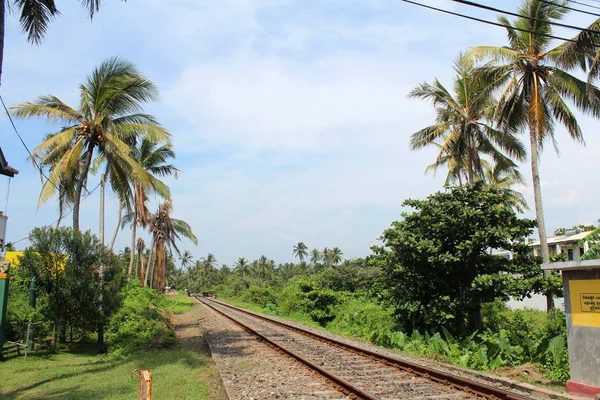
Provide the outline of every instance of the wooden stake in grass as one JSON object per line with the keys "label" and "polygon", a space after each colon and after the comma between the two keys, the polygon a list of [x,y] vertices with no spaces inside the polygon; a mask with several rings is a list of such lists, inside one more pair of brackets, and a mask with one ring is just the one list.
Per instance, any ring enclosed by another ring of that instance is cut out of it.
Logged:
{"label": "wooden stake in grass", "polygon": [[131,372],[130,376],[133,376],[134,372],[138,372],[138,376],[140,383],[140,400],[151,400],[152,375],[152,370],[140,370],[136,369]]}

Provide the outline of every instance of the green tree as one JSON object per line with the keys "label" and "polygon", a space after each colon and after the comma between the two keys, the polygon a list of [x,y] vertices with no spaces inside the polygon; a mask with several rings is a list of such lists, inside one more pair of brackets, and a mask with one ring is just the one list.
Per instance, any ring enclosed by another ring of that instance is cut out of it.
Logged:
{"label": "green tree", "polygon": [[[534,290],[529,281],[540,275],[539,265],[524,240],[532,231],[535,222],[525,219],[519,219],[512,208],[506,206],[507,193],[494,188],[486,188],[482,183],[478,184],[452,188],[444,192],[435,193],[424,200],[407,200],[402,204],[416,210],[411,213],[404,213],[401,221],[394,222],[381,236],[384,245],[373,247],[375,254],[369,258],[370,265],[381,268],[382,272],[379,287],[380,296],[393,308],[406,330],[419,329],[438,329],[444,325],[456,332],[464,334],[481,328],[481,304],[498,299],[506,300],[513,294],[525,295]],[[489,248],[509,250],[515,255],[512,260],[497,254],[490,254]],[[513,276],[518,275],[522,278],[517,281]]]}
{"label": "green tree", "polygon": [[206,258],[203,258],[201,262],[203,267],[204,272],[208,274],[217,270],[217,261],[215,256],[211,253],[209,253]]}
{"label": "green tree", "polygon": [[170,189],[157,177],[173,176],[177,177],[179,170],[173,165],[168,163],[168,159],[175,159],[175,154],[170,144],[160,145],[150,140],[144,138],[139,145],[133,147],[132,156],[144,170],[148,176],[149,185],[143,185],[138,182],[132,182],[133,186],[133,197],[132,212],[125,217],[124,223],[131,223],[132,227],[132,245],[130,253],[130,262],[127,276],[131,276],[134,259],[134,247],[137,234],[137,226],[144,228],[147,226],[149,213],[146,204],[150,193],[157,194],[166,200],[170,200]]}
{"label": "green tree", "polygon": [[311,252],[311,262],[315,268],[320,261],[321,261],[322,257],[322,253],[317,249],[313,249]]}
{"label": "green tree", "polygon": [[[171,203],[167,201],[159,205],[158,211],[149,217],[149,225],[152,236],[151,254],[148,263],[145,281],[145,287],[150,282],[151,287],[161,288],[166,280],[166,271],[165,267],[168,255],[166,250],[174,250],[179,255],[181,255],[176,243],[183,237],[187,238],[197,245],[198,241],[192,231],[191,227],[183,220],[172,218],[171,214],[173,210]],[[152,261],[154,255],[157,263],[155,271],[156,279],[153,284],[154,271]]]}
{"label": "green tree", "polygon": [[[121,286],[121,269],[114,255],[99,243],[98,237],[68,228],[55,229],[46,227],[34,229],[30,235],[31,245],[20,260],[20,269],[36,279],[40,292],[37,297],[42,297],[47,305],[47,317],[53,324],[53,341],[56,345],[56,333],[60,331],[63,341],[68,327],[79,332],[92,332],[105,323],[106,318],[117,308],[119,301],[117,294]],[[104,285],[100,285],[100,265],[107,266],[103,277]],[[100,298],[102,298],[102,313],[99,309]],[[102,297],[98,296],[99,287],[102,291]]]}
{"label": "green tree", "polygon": [[329,266],[332,262],[332,254],[331,249],[330,249],[327,247],[325,247],[321,253],[323,262],[326,266]]}
{"label": "green tree", "polygon": [[302,242],[298,242],[295,246],[294,244],[293,252],[294,256],[298,258],[300,262],[304,261],[304,259],[308,254],[307,249],[308,249],[306,245]]}
{"label": "green tree", "polygon": [[[582,132],[575,116],[569,107],[567,101],[575,105],[580,111],[600,117],[600,91],[595,87],[579,79],[570,73],[576,66],[565,62],[565,44],[551,49],[551,40],[547,35],[552,33],[552,22],[560,21],[568,11],[560,3],[538,0],[525,0],[518,10],[518,16],[512,24],[505,16],[499,16],[498,21],[507,28],[508,45],[500,47],[490,46],[480,46],[470,49],[467,54],[473,60],[490,61],[479,69],[477,75],[488,81],[493,83],[489,88],[501,90],[495,117],[506,132],[521,131],[528,131],[530,144],[532,175],[538,233],[540,237],[542,262],[550,263],[541,189],[539,166],[539,154],[545,142],[550,141],[557,147],[554,135],[554,130],[556,123],[564,126],[572,139],[583,143]],[[546,295],[548,311],[554,307],[553,297]]]}
{"label": "green tree", "polygon": [[330,259],[331,257],[331,262],[335,265],[336,265],[342,262],[343,252],[337,247],[335,247],[331,250],[330,255],[331,253]]}
{"label": "green tree", "polygon": [[596,259],[600,258],[600,227],[597,227],[580,242],[580,246],[584,246],[584,242],[588,242],[590,248],[582,255],[581,260],[589,260]]}
{"label": "green tree", "polygon": [[579,224],[569,228],[559,228],[554,231],[554,235],[565,235],[567,231],[591,231],[597,229],[596,225],[591,225]]}
{"label": "green tree", "polygon": [[523,194],[511,188],[516,184],[524,184],[523,179],[516,165],[511,160],[506,160],[509,162],[498,162],[492,165],[486,164],[484,168],[484,181],[488,186],[492,186],[505,192],[510,202],[515,208],[517,211],[522,212],[529,209],[529,208]]}
{"label": "green tree", "polygon": [[508,162],[503,152],[518,160],[524,159],[526,154],[523,145],[512,133],[496,130],[487,122],[487,118],[493,115],[495,101],[492,95],[491,82],[474,76],[475,68],[472,62],[461,54],[455,64],[456,77],[454,83],[454,96],[436,78],[432,84],[422,83],[409,93],[409,97],[432,101],[436,111],[436,123],[420,130],[411,136],[410,145],[411,151],[435,144],[440,149],[435,163],[429,166],[427,170],[436,170],[439,166],[446,165],[449,170],[446,184],[456,181],[461,185],[464,178],[468,183],[472,183],[478,178],[482,179],[484,175],[484,164],[481,156],[485,154],[497,162]]}
{"label": "green tree", "polygon": [[241,257],[235,262],[234,267],[234,269],[235,273],[244,277],[244,276],[248,276],[250,271],[248,263],[246,259],[242,257]]}
{"label": "green tree", "polygon": [[273,261],[269,260],[264,254],[257,261],[255,267],[256,276],[262,280],[268,279],[271,275],[273,270]]}
{"label": "green tree", "polygon": [[189,250],[185,250],[181,255],[180,257],[180,261],[183,268],[186,269],[192,264],[193,260],[193,256]]}
{"label": "green tree", "polygon": [[86,80],[80,87],[80,104],[77,109],[69,106],[53,95],[41,96],[34,102],[21,103],[11,108],[11,113],[20,118],[44,117],[50,122],[59,122],[67,125],[58,133],[51,135],[33,150],[32,154],[39,162],[41,166],[49,168],[50,173],[42,188],[40,195],[40,204],[50,199],[58,189],[57,185],[67,177],[77,176],[73,201],[73,227],[79,230],[79,215],[81,195],[86,183],[95,153],[97,154],[94,164],[98,166],[105,163],[110,175],[111,187],[122,202],[129,205],[132,197],[130,185],[126,184],[132,180],[147,188],[150,183],[150,177],[140,164],[132,157],[129,143],[145,137],[153,141],[170,141],[170,134],[150,115],[141,113],[143,103],[158,99],[158,90],[152,82],[140,74],[133,64],[119,58],[112,58],[103,62]]}

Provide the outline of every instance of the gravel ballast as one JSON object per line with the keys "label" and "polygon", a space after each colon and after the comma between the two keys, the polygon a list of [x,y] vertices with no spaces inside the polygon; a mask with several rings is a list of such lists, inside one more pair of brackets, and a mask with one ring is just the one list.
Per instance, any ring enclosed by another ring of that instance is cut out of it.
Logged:
{"label": "gravel ballast", "polygon": [[321,376],[289,357],[280,353],[268,345],[258,340],[228,319],[216,313],[200,303],[198,324],[204,332],[204,336],[210,347],[211,352],[222,379],[228,395],[231,400],[240,399],[303,399],[307,400],[328,399],[349,399]]}

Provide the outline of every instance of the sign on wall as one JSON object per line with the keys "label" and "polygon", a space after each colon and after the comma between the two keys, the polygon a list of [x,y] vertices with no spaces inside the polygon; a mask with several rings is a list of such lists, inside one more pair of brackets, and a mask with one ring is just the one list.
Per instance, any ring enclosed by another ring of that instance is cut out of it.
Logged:
{"label": "sign on wall", "polygon": [[569,285],[571,305],[572,323],[575,326],[584,326],[600,328],[600,278],[593,280],[573,280],[569,281]]}

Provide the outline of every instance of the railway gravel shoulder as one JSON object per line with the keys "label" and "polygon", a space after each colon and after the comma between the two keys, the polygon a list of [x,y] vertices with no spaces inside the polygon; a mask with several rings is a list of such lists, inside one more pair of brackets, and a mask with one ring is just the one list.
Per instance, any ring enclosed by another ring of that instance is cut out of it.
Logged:
{"label": "railway gravel shoulder", "polygon": [[382,354],[403,359],[407,361],[416,363],[442,371],[507,390],[537,399],[570,400],[589,400],[588,398],[554,391],[530,384],[517,381],[504,377],[472,370],[417,356],[398,351],[377,346],[362,340],[347,337],[317,328],[311,327],[295,321],[268,314],[262,314],[277,321],[308,330],[333,339]]}

